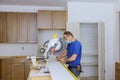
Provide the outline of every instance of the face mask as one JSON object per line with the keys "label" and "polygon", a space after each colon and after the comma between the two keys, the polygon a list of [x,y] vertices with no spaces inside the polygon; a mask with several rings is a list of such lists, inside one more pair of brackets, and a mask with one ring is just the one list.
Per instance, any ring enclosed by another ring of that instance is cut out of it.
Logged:
{"label": "face mask", "polygon": [[69,44],[72,42],[70,40],[66,40],[66,43]]}

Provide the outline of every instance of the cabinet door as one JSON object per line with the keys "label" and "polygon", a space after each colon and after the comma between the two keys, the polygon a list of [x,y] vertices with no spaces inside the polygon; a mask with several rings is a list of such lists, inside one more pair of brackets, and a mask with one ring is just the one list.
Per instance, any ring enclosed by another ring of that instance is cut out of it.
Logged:
{"label": "cabinet door", "polygon": [[37,14],[35,13],[29,13],[28,18],[28,42],[37,42]]}
{"label": "cabinet door", "polygon": [[7,13],[7,42],[17,42],[17,13]]}
{"label": "cabinet door", "polygon": [[115,78],[115,80],[120,80],[120,70],[116,70],[115,73],[116,73]]}
{"label": "cabinet door", "polygon": [[2,80],[11,80],[11,59],[2,59],[2,72],[1,76]]}
{"label": "cabinet door", "polygon": [[24,80],[24,63],[20,62],[15,62],[17,63],[12,63],[12,69],[11,76],[11,80]]}
{"label": "cabinet door", "polygon": [[2,12],[0,12],[0,43],[2,43],[6,42],[6,22],[7,24],[6,17],[6,13]]}
{"label": "cabinet door", "polygon": [[38,28],[41,29],[47,29],[52,28],[52,12],[50,11],[39,11],[37,17],[38,15]]}
{"label": "cabinet door", "polygon": [[27,42],[28,40],[27,41],[28,34],[27,36],[28,32],[27,34],[28,30],[27,32],[28,27],[27,29],[28,25],[28,14],[26,13],[18,13],[18,42]]}
{"label": "cabinet door", "polygon": [[0,80],[2,77],[2,59],[0,59]]}
{"label": "cabinet door", "polygon": [[55,28],[60,29],[65,29],[66,27],[66,22],[67,16],[66,15],[66,11],[53,11],[52,16],[53,14],[53,28],[57,29]]}
{"label": "cabinet door", "polygon": [[25,80],[27,80],[30,70],[30,65],[33,64],[29,61],[27,62],[25,62]]}

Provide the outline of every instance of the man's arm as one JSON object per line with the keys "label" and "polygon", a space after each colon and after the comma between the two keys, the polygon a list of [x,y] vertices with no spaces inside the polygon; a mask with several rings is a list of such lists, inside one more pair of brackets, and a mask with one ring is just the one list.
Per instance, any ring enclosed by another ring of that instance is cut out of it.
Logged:
{"label": "man's arm", "polygon": [[65,50],[63,54],[60,55],[63,57],[65,57],[67,54],[67,50]]}
{"label": "man's arm", "polygon": [[67,53],[67,50],[65,50],[62,54],[57,56],[57,60],[59,60],[63,57],[66,57]]}
{"label": "man's arm", "polygon": [[72,61],[76,60],[77,56],[77,54],[73,54],[70,58],[62,57],[58,60],[64,63],[68,62],[72,62]]}
{"label": "man's arm", "polygon": [[70,62],[76,60],[77,56],[77,54],[73,54],[70,58],[66,58],[65,62]]}

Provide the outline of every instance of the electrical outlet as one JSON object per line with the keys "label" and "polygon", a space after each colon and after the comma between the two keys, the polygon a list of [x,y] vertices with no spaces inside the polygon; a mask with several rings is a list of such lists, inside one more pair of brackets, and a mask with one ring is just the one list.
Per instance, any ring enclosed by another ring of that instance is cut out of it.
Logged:
{"label": "electrical outlet", "polygon": [[24,50],[24,47],[21,47],[21,50]]}

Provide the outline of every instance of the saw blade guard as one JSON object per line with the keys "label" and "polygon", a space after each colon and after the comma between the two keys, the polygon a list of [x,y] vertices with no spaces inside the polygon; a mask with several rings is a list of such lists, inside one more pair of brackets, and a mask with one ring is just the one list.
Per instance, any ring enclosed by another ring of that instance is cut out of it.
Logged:
{"label": "saw blade guard", "polygon": [[[49,57],[47,56],[51,54],[55,55],[59,55],[63,53],[66,49],[67,45],[64,39],[62,38],[56,38],[45,42],[43,45],[43,46],[38,48],[38,54],[45,57]],[[53,52],[54,50],[54,54]]]}
{"label": "saw blade guard", "polygon": [[60,38],[59,38],[57,42],[54,44],[55,50],[54,55],[59,55],[63,53],[66,49],[67,45],[64,39]]}

